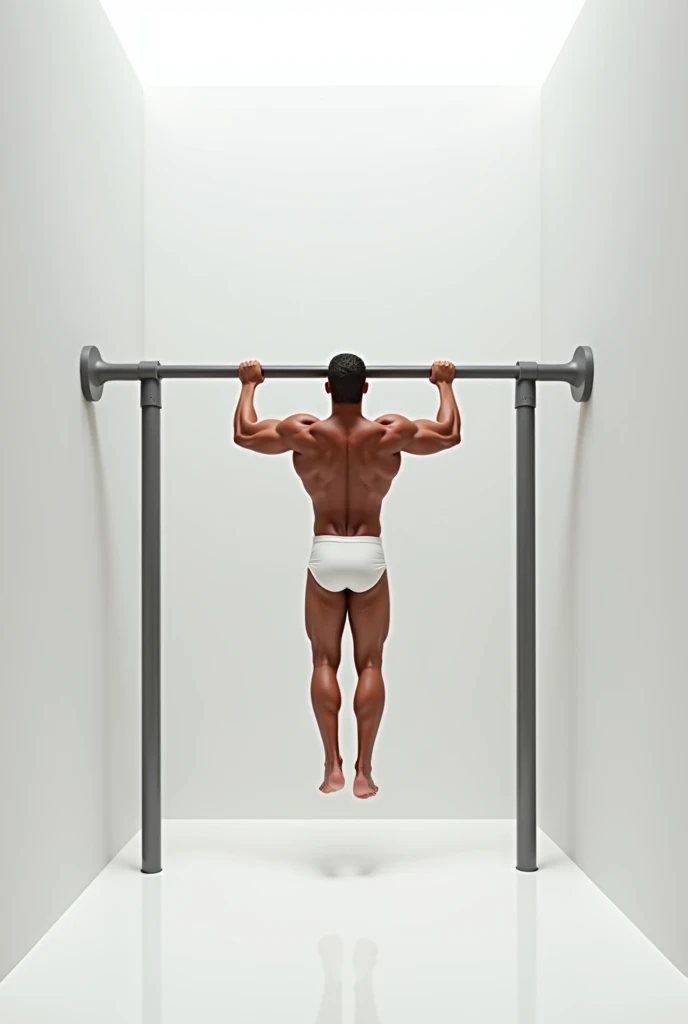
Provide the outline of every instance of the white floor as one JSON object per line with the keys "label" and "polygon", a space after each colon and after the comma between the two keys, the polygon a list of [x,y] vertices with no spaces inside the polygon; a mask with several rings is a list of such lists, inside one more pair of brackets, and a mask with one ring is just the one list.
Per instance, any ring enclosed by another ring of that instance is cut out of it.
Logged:
{"label": "white floor", "polygon": [[688,1019],[688,979],[684,978],[545,836],[540,837],[540,872],[528,876],[514,871],[514,827],[509,822],[330,822],[171,822],[164,824],[164,874],[144,877],[138,872],[139,840],[129,844],[0,987],[0,1020],[5,1024],[237,1024],[241,1022],[317,1024],[555,1024],[684,1024]]}

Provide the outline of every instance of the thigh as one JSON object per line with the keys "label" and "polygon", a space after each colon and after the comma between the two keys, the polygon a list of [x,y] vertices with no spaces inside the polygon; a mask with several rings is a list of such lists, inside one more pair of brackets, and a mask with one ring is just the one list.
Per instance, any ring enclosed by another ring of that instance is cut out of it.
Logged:
{"label": "thigh", "polygon": [[357,671],[368,665],[380,666],[383,647],[389,631],[390,613],[390,604],[387,572],[385,571],[376,584],[367,591],[360,593],[349,592],[348,605],[349,616],[354,646],[354,655]]}
{"label": "thigh", "polygon": [[347,591],[335,592],[329,591],[318,584],[309,570],[307,576],[305,604],[305,617],[307,633],[312,645],[314,660],[321,660],[338,664],[340,656],[341,640],[347,613]]}

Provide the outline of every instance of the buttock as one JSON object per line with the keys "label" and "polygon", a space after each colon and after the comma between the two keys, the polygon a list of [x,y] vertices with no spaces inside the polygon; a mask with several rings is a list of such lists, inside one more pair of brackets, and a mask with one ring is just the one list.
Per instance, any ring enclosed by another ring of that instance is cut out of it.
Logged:
{"label": "buttock", "polygon": [[356,537],[328,536],[314,536],[308,568],[318,584],[328,591],[335,592],[349,590],[359,593],[369,590],[380,580],[386,569],[386,565],[381,538],[368,536]]}

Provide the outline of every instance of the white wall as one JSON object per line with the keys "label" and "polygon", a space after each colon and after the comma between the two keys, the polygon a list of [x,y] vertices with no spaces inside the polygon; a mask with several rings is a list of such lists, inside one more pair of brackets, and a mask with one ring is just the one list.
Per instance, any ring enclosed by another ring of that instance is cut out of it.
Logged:
{"label": "white wall", "polygon": [[[310,505],[286,457],[265,459],[230,444],[230,420],[237,393],[236,382],[183,381],[164,384],[164,814],[173,817],[449,816],[496,817],[513,814],[514,654],[513,593],[513,386],[473,381],[457,388],[466,422],[463,447],[426,461],[409,458],[385,505],[384,530],[392,584],[393,622],[386,665],[389,700],[375,764],[383,792],[365,811],[347,795],[326,800],[317,793],[323,759],[309,705],[310,658],[302,622],[303,587],[312,526]],[[164,89],[147,93],[146,292],[146,356],[166,362],[234,362],[256,356],[265,362],[324,363],[339,350],[359,351],[371,363],[428,363],[443,356],[468,363],[538,358],[539,345],[539,95],[535,89]],[[259,413],[280,416],[301,409],[328,414],[323,382],[267,382],[259,392]],[[435,389],[419,381],[372,383],[368,414],[398,409],[412,415],[435,415]],[[348,653],[344,663],[343,753],[350,773],[354,754],[351,702],[353,674]]]}
{"label": "white wall", "polygon": [[594,345],[597,368],[595,392],[587,409],[560,400],[550,389],[542,388],[540,481],[541,749],[542,823],[547,831],[678,966],[688,973],[688,822],[686,811],[688,692],[688,634],[684,625],[688,598],[688,491],[684,443],[688,430],[685,373],[688,292],[685,275],[688,228],[688,123],[686,119],[688,8],[683,0],[589,0],[543,91],[543,360],[551,359],[583,341]]}
{"label": "white wall", "polygon": [[96,341],[111,359],[138,359],[143,343],[142,247],[143,99],[139,85],[97,0],[5,0],[0,7],[0,237],[1,453],[0,676],[0,977],[7,972],[62,913],[135,830],[138,777],[137,389],[112,390],[98,407],[86,407],[77,382],[80,346]]}

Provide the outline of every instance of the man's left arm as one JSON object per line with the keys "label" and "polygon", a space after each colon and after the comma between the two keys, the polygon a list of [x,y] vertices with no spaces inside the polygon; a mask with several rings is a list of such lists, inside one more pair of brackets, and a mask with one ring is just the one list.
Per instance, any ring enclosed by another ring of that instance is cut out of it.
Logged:
{"label": "man's left arm", "polygon": [[259,420],[255,408],[254,400],[256,387],[264,381],[262,369],[259,361],[247,361],[239,365],[239,377],[242,386],[234,417],[234,441],[241,447],[264,454],[281,454],[291,451],[299,452],[311,446],[312,442],[308,434],[308,427],[318,420],[314,417],[302,414],[289,417],[285,420],[269,419]]}

